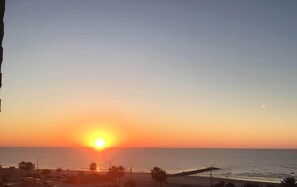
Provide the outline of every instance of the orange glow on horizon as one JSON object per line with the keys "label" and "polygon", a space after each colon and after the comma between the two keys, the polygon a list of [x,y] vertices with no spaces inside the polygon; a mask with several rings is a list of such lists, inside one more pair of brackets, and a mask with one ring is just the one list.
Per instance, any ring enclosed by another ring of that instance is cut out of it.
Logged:
{"label": "orange glow on horizon", "polygon": [[[75,141],[82,146],[85,146],[94,148],[97,150],[101,150],[105,148],[111,147],[118,146],[120,137],[119,136],[116,132],[117,132],[111,123],[104,123],[97,122],[93,123],[89,123],[80,125],[81,126],[77,128],[76,132],[72,135]],[[86,129],[82,130],[82,127],[89,127]]]}
{"label": "orange glow on horizon", "polygon": [[113,138],[109,133],[97,131],[97,132],[90,133],[88,136],[89,136],[86,141],[86,146],[92,147],[98,150],[105,149],[103,148],[115,146],[114,143]]}

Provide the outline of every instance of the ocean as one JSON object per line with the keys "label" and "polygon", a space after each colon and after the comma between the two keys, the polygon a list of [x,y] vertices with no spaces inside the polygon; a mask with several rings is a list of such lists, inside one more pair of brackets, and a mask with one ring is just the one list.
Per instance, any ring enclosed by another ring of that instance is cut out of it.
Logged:
{"label": "ocean", "polygon": [[[153,167],[157,166],[167,171],[167,173],[171,173],[212,166],[220,168],[220,170],[211,172],[215,177],[262,181],[279,182],[284,178],[289,176],[293,173],[297,173],[297,150],[257,149],[207,149],[185,148],[111,148],[99,151],[89,148],[40,148],[6,147],[0,147],[0,164],[2,167],[17,166],[20,161],[30,161],[37,165],[37,160],[39,169],[46,168],[55,169],[59,167],[66,169],[88,170],[90,162],[97,162],[101,170],[105,170],[111,165],[121,165],[136,172],[149,172]],[[196,175],[199,176],[210,176],[209,172]]]}

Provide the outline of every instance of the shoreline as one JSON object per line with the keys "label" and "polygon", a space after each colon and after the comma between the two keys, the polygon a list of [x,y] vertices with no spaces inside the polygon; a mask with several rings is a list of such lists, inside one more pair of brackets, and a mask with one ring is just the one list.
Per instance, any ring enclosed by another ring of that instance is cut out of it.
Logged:
{"label": "shoreline", "polygon": [[[281,180],[283,180],[283,178],[270,178],[272,179],[266,178],[260,178],[260,177],[257,179],[253,178],[235,177],[230,176],[226,177],[222,176],[219,176],[214,173],[213,174],[213,178],[217,179],[226,180],[242,181],[247,182],[256,182],[263,183],[276,184],[280,184]],[[78,173],[78,172],[82,172],[87,173],[85,174],[91,173],[89,169],[85,169],[83,168],[81,169],[67,169],[71,172]],[[201,174],[203,175],[196,174],[198,175],[189,175],[185,177],[189,177],[208,178],[209,180],[209,176]],[[133,171],[134,174],[146,174],[150,175],[150,172],[146,171]],[[101,174],[105,173],[109,170],[107,168],[103,168],[100,170],[96,171],[96,173]],[[58,167],[56,168],[38,168],[39,171],[41,171],[45,169],[48,169],[54,172],[52,173],[56,173],[55,172]],[[3,164],[2,166],[2,170],[8,169],[8,166],[3,167]],[[64,173],[68,170],[63,168],[62,168]],[[14,166],[16,170],[19,170],[19,168]],[[37,170],[36,168],[31,171],[35,171]],[[129,173],[128,171],[125,173]],[[167,173],[170,174],[172,173]],[[172,177],[167,177],[170,178]]]}
{"label": "shoreline", "polygon": [[[168,181],[165,186],[171,186],[175,187],[175,186],[179,187],[184,185],[202,187],[209,187],[211,183],[210,177],[204,176],[183,176],[175,177],[169,176],[171,177],[167,177]],[[274,181],[262,181],[252,180],[228,178],[213,177],[212,182],[213,185],[223,181],[227,184],[228,183],[233,183],[237,187],[242,187],[246,183],[250,183],[259,185],[264,187],[270,185],[275,186],[279,186],[281,183],[281,181],[278,182]],[[134,181],[138,185],[136,186],[147,187],[153,186],[154,182],[149,172],[126,172],[123,178],[125,181],[130,179]],[[51,172],[51,179],[55,183],[59,184],[59,186],[64,187],[69,187],[73,185],[73,184],[66,183],[61,181],[56,178],[57,176],[56,170],[50,168]],[[86,171],[87,170],[63,170],[62,174],[69,176],[78,176],[79,172],[83,172],[83,175],[88,175],[92,173],[90,170]],[[21,184],[21,179],[26,175],[21,175],[22,171],[16,167],[14,170],[14,176],[11,182],[17,184],[17,183]],[[2,174],[10,172],[8,168],[2,168]],[[95,173],[103,175],[107,172],[102,171]],[[104,184],[98,183],[92,183],[98,187]],[[32,174],[37,173],[37,169],[35,169],[30,172]],[[74,184],[78,186],[90,185],[92,184]],[[42,168],[38,168],[40,174],[43,169]],[[31,187],[31,185],[28,186]]]}

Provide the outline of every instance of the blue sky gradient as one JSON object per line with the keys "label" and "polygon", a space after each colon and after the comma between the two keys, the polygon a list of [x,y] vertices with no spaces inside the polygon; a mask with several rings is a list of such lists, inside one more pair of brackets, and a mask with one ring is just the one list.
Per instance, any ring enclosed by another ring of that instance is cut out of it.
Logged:
{"label": "blue sky gradient", "polygon": [[[56,0],[45,1],[35,0],[10,0],[6,2],[3,77],[3,88],[0,93],[3,100],[3,112],[0,121],[0,126],[9,124],[13,126],[4,130],[6,134],[13,135],[15,128],[24,129],[30,126],[37,128],[41,123],[46,130],[66,123],[70,124],[78,121],[82,124],[89,120],[98,121],[113,121],[122,133],[127,126],[137,129],[161,127],[170,141],[165,141],[160,146],[173,146],[173,138],[182,128],[193,129],[210,128],[209,132],[219,128],[227,137],[230,130],[242,129],[244,137],[259,137],[263,133],[271,130],[271,136],[266,137],[263,144],[251,144],[252,147],[297,147],[288,136],[284,136],[275,142],[286,142],[282,144],[269,143],[278,132],[289,133],[296,132],[297,92],[297,2],[292,0],[280,1],[260,1],[256,0],[242,1],[229,0],[225,1],[204,0],[198,1],[168,1],[142,0],[138,1]],[[190,138],[177,146],[200,146],[194,132],[184,131]],[[250,147],[243,143],[235,146]],[[207,131],[205,135],[215,136]],[[218,146],[232,146],[227,143]],[[84,116],[79,121],[78,115]],[[13,145],[22,144],[16,141]],[[159,146],[153,143],[148,146]],[[41,143],[46,146],[51,143]],[[296,136],[292,139],[297,142]]]}

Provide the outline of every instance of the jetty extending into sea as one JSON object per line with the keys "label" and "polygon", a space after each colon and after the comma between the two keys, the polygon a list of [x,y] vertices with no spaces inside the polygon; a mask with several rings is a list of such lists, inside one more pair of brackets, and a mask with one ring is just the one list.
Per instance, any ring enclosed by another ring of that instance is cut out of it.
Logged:
{"label": "jetty extending into sea", "polygon": [[185,176],[192,175],[205,172],[216,170],[217,170],[221,169],[216,167],[211,166],[211,167],[204,168],[200,169],[199,168],[194,170],[186,171],[184,171],[172,174],[169,174],[166,176],[170,177]]}

